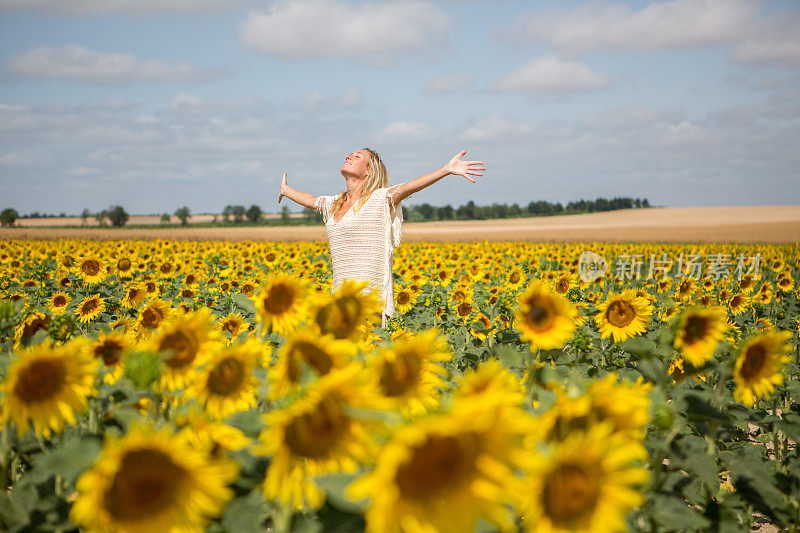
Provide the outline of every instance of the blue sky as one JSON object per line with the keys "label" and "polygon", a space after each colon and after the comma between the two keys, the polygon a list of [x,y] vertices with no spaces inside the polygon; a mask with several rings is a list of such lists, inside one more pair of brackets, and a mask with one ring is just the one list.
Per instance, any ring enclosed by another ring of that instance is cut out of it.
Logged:
{"label": "blue sky", "polygon": [[0,208],[70,214],[121,204],[132,214],[171,212],[185,204],[194,212],[219,212],[227,204],[257,205],[274,213],[281,174],[286,170],[290,186],[316,194],[332,194],[344,189],[339,169],[346,153],[367,146],[380,152],[396,184],[439,168],[464,147],[467,160],[484,160],[488,169],[476,185],[452,175],[406,201],[411,204],[520,203],[617,196],[646,197],[656,206],[795,205],[800,195],[800,4],[796,1],[720,0],[677,0],[654,2],[418,0],[382,2],[331,0],[0,0]]}

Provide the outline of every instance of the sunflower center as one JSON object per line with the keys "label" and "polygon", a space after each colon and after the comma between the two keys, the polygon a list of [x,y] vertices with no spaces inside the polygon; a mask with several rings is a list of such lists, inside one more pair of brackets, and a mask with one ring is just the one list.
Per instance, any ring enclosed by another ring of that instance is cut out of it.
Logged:
{"label": "sunflower center", "polygon": [[294,418],[285,428],[285,440],[288,447],[295,455],[316,458],[328,454],[336,445],[348,427],[348,420],[337,401],[328,396],[321,400],[315,409]]}
{"label": "sunflower center", "polygon": [[233,335],[238,330],[242,323],[235,319],[229,319],[223,323],[222,328],[223,331],[227,331]]}
{"label": "sunflower center", "polygon": [[62,295],[58,295],[54,297],[53,302],[53,306],[56,307],[62,307],[66,305],[67,301],[66,297]]}
{"label": "sunflower center", "polygon": [[197,339],[193,336],[179,330],[172,333],[165,335],[159,344],[159,351],[171,351],[172,355],[164,362],[169,366],[173,368],[177,368],[186,366],[193,362],[197,354],[198,346]]}
{"label": "sunflower center", "polygon": [[50,317],[37,317],[33,319],[23,327],[22,337],[27,338],[32,337],[35,333],[41,329],[46,329],[50,322]]}
{"label": "sunflower center", "polygon": [[555,314],[553,309],[543,301],[536,299],[529,303],[529,310],[526,315],[528,322],[532,329],[539,331],[545,331],[550,329],[555,319]]}
{"label": "sunflower center", "polygon": [[314,343],[306,341],[298,341],[294,347],[292,360],[301,360],[313,368],[318,374],[323,375],[327,374],[331,369],[333,365],[333,361],[328,353]]}
{"label": "sunflower center", "polygon": [[684,337],[686,344],[691,345],[700,341],[708,334],[710,324],[710,320],[706,317],[693,315],[688,318],[685,328],[685,333]]}
{"label": "sunflower center", "polygon": [[106,366],[111,367],[116,366],[120,359],[120,357],[123,347],[119,342],[112,340],[107,340],[94,349],[95,356],[101,358]]}
{"label": "sunflower center", "polygon": [[81,308],[81,314],[88,314],[94,311],[98,306],[98,301],[93,298],[84,303]]}
{"label": "sunflower center", "polygon": [[126,258],[123,258],[118,261],[117,266],[118,270],[124,272],[126,272],[131,269],[132,265],[132,264],[130,260]]}
{"label": "sunflower center", "polygon": [[14,388],[14,394],[25,403],[35,403],[50,399],[65,385],[66,369],[62,361],[54,359],[33,361],[22,369]]}
{"label": "sunflower center", "polygon": [[179,488],[188,481],[186,470],[175,464],[173,460],[158,450],[150,449],[128,451],[122,459],[113,481],[104,495],[104,505],[117,520],[131,520],[147,517],[170,508],[179,503]]}
{"label": "sunflower center", "polygon": [[569,280],[562,278],[557,282],[555,287],[557,292],[562,294],[567,292],[569,288]]}
{"label": "sunflower center", "polygon": [[572,523],[593,512],[598,502],[600,491],[600,473],[595,466],[584,464],[564,463],[559,465],[546,476],[543,494],[543,501],[546,514],[551,518],[555,525],[559,525]]}
{"label": "sunflower center", "polygon": [[472,311],[472,305],[468,302],[461,302],[457,308],[457,312],[458,316],[463,317],[468,316]]}
{"label": "sunflower center", "polygon": [[606,317],[609,323],[616,327],[623,328],[629,325],[637,315],[633,307],[630,303],[623,301],[614,301],[609,306],[607,310]]}
{"label": "sunflower center", "polygon": [[406,305],[410,300],[410,296],[407,292],[403,291],[400,291],[397,296],[397,301],[399,305]]}
{"label": "sunflower center", "polygon": [[423,500],[435,497],[448,489],[452,489],[463,483],[473,471],[476,453],[476,445],[465,435],[460,438],[453,436],[429,436],[426,441],[412,450],[410,459],[398,467],[396,478],[397,484],[403,495],[416,499]]}
{"label": "sunflower center", "polygon": [[244,368],[241,362],[232,356],[222,361],[210,372],[207,383],[209,390],[218,395],[224,396],[236,391],[239,389],[244,380]]}
{"label": "sunflower center", "polygon": [[100,265],[98,261],[93,259],[85,260],[81,265],[81,269],[83,273],[89,276],[94,276],[98,274],[100,270]]}
{"label": "sunflower center", "polygon": [[422,367],[419,359],[414,353],[401,352],[392,360],[386,361],[381,368],[380,384],[381,388],[386,396],[393,397],[401,396],[409,390],[417,383]]}
{"label": "sunflower center", "polygon": [[272,287],[268,294],[264,299],[264,307],[270,314],[277,315],[281,315],[288,311],[294,303],[295,297],[295,293],[293,289],[285,284],[281,284],[279,283]]}
{"label": "sunflower center", "polygon": [[513,271],[509,277],[509,282],[513,284],[517,283],[521,280],[521,276],[519,272]]}
{"label": "sunflower center", "polygon": [[323,333],[328,334],[332,334],[335,338],[340,339],[348,338],[356,328],[362,315],[362,306],[358,299],[352,295],[347,295],[339,298],[322,308],[317,315],[317,321]]}
{"label": "sunflower center", "polygon": [[159,309],[152,307],[148,307],[143,311],[142,316],[142,325],[150,329],[153,329],[157,327],[163,319],[164,317],[163,313]]}
{"label": "sunflower center", "polygon": [[762,369],[767,359],[767,353],[765,347],[760,344],[754,344],[747,349],[744,361],[741,367],[741,374],[746,379],[750,379],[758,375]]}

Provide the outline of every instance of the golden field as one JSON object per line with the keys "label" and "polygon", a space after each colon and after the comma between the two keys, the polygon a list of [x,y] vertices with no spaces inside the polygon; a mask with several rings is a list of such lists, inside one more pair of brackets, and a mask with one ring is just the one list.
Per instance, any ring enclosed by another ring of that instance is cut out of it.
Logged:
{"label": "golden field", "polygon": [[[405,242],[466,242],[479,240],[500,241],[537,241],[560,242],[583,241],[632,242],[753,242],[787,243],[800,241],[800,206],[747,206],[743,207],[653,208],[563,216],[476,221],[404,223],[403,232]],[[326,239],[323,226],[212,228],[182,228],[174,224],[170,227],[149,229],[68,228],[42,227],[61,223],[71,225],[80,224],[80,219],[20,219],[21,228],[0,228],[0,238],[39,239],[67,238],[104,239],[151,239],[253,241],[305,241]],[[129,224],[158,224],[158,217],[131,217]],[[193,222],[210,222],[210,215],[192,217]]]}
{"label": "golden field", "polygon": [[[0,530],[119,531],[460,531],[750,531],[757,528],[800,529],[800,246],[793,244],[554,242],[406,242],[394,252],[395,313],[382,328],[377,299],[352,282],[332,293],[328,243],[171,240],[9,240],[0,240],[0,481]],[[630,213],[572,217],[572,231],[589,231],[578,220],[605,218],[607,231],[629,229]],[[679,233],[685,214],[664,225]],[[711,225],[730,220],[718,213]],[[783,224],[778,214],[766,224]]]}

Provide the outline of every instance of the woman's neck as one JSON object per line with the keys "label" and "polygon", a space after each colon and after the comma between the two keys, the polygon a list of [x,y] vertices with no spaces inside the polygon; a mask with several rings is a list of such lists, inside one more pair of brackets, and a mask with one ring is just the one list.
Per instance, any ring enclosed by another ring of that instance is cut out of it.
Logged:
{"label": "woman's neck", "polygon": [[363,180],[361,179],[345,177],[347,192],[347,201],[352,204],[360,198],[361,194],[361,190],[363,185]]}

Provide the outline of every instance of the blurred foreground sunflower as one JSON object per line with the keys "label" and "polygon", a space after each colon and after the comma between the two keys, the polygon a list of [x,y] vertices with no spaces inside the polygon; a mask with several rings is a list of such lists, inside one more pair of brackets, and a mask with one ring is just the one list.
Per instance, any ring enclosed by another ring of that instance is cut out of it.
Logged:
{"label": "blurred foreground sunflower", "polygon": [[745,343],[738,356],[734,368],[734,379],[736,386],[733,397],[738,401],[752,406],[758,398],[767,397],[774,391],[776,386],[784,382],[783,369],[785,364],[792,359],[788,354],[792,351],[793,347],[788,341],[792,336],[791,331],[774,331],[752,337]]}

